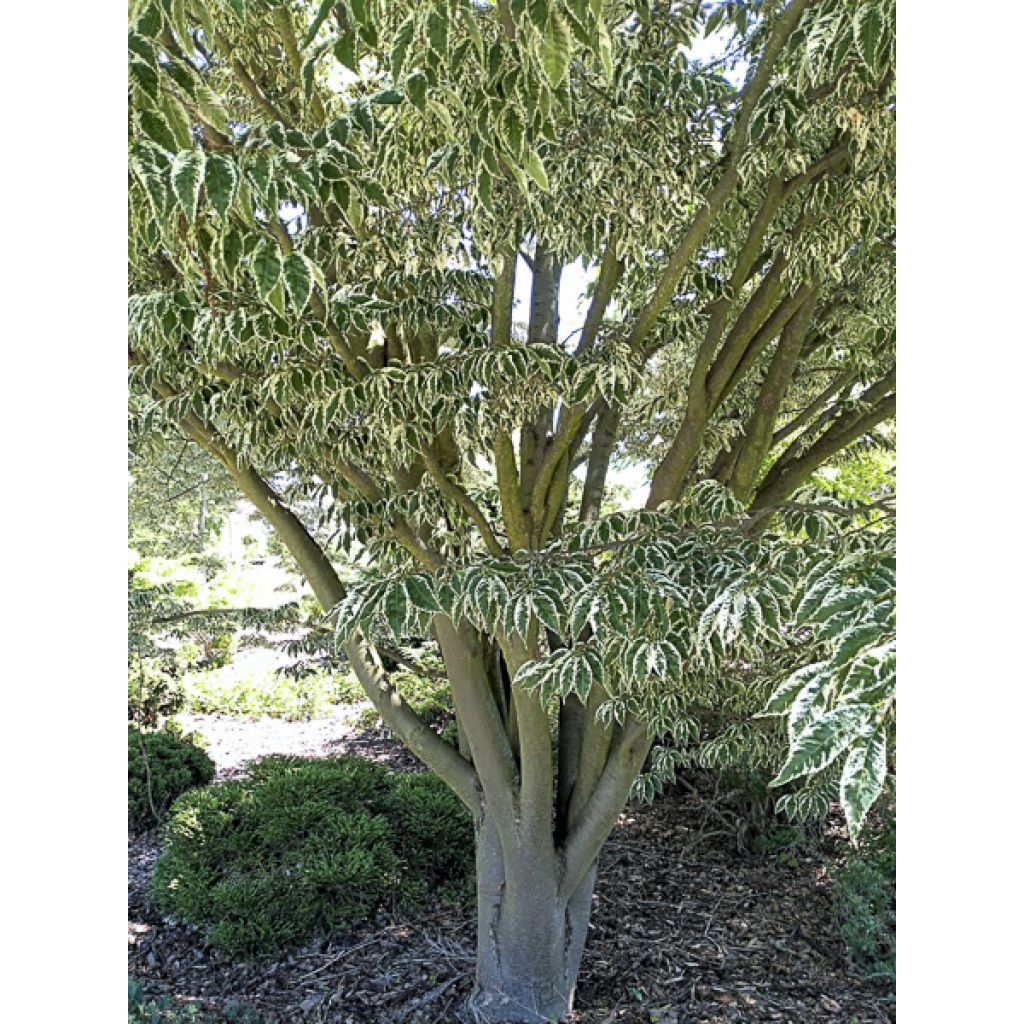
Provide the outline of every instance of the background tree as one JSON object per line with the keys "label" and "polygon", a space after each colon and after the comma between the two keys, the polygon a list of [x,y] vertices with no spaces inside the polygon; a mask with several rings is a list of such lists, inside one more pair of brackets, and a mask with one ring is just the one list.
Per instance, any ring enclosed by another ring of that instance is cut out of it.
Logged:
{"label": "background tree", "polygon": [[[169,422],[212,455],[277,532],[328,611],[364,688],[388,724],[473,812],[477,832],[478,960],[473,1012],[489,1021],[546,1021],[571,1007],[599,853],[658,734],[689,735],[695,706],[730,672],[787,669],[769,711],[789,707],[793,746],[781,784],[843,765],[845,792],[863,806],[881,785],[891,711],[891,565],[876,510],[818,509],[796,493],[820,466],[893,416],[893,9],[887,0],[677,4],[574,0],[273,2],[269,0],[144,1],[131,5],[130,363],[133,394],[153,398],[140,426]],[[440,642],[463,741],[457,752],[419,719],[379,669],[374,639],[431,634]],[[601,516],[611,456],[632,443],[654,459],[645,511]],[[377,574],[345,593],[325,545],[358,544]],[[559,324],[559,289],[583,268],[590,284],[583,326],[569,333]],[[525,339],[512,329],[517,272],[530,277]],[[724,41],[716,59],[693,58],[692,42],[719,30]]]}
{"label": "background tree", "polygon": [[222,528],[227,516],[239,500],[238,489],[222,465],[205,451],[180,436],[141,446],[137,444],[129,450],[129,499],[128,503],[129,545],[143,556],[178,556],[203,553]]}

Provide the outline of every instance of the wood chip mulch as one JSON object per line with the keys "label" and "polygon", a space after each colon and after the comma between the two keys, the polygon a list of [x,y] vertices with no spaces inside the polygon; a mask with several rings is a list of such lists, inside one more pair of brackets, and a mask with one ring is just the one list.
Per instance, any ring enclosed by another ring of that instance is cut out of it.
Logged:
{"label": "wood chip mulch", "polygon": [[[833,907],[829,866],[838,829],[833,826],[820,851],[810,854],[761,857],[740,855],[731,836],[702,831],[702,815],[687,795],[680,792],[628,810],[603,852],[590,929],[572,1024],[854,1024],[884,1024],[895,1020],[894,993],[885,985],[865,979],[848,963]],[[206,943],[200,930],[165,918],[148,898],[149,877],[160,850],[158,831],[129,836],[129,973],[143,981],[147,995],[197,1000],[217,1020],[239,1019],[230,1004],[242,1003],[261,1013],[265,1024],[430,1024],[465,1021],[461,1009],[472,983],[476,923],[472,909],[438,905],[412,917],[387,911],[347,936],[318,941],[284,956],[247,960],[227,956]],[[236,774],[250,758],[268,752],[255,724],[247,731],[206,716],[192,726],[219,737],[210,747],[224,777]],[[396,760],[395,767],[410,768],[409,755],[385,737],[359,737],[340,723],[336,736],[319,729],[305,753],[355,753]],[[227,733],[231,733],[232,756],[224,754]],[[257,753],[244,757],[246,741]]]}

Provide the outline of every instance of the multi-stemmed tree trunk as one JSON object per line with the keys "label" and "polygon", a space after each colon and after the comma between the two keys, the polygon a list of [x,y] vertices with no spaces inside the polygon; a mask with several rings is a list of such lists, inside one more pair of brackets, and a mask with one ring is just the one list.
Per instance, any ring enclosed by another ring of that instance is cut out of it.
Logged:
{"label": "multi-stemmed tree trunk", "polygon": [[[891,11],[888,0],[721,6],[711,17],[731,29],[739,88],[710,63],[684,57],[707,15],[697,6],[557,0],[431,3],[144,0],[131,6],[131,306],[129,359],[142,430],[175,428],[213,454],[276,531],[338,627],[350,664],[382,717],[407,746],[450,785],[474,816],[477,838],[478,958],[473,1010],[481,1021],[546,1022],[570,1009],[585,941],[600,848],[614,827],[656,735],[671,730],[724,661],[696,623],[726,580],[683,527],[681,499],[705,480],[734,520],[746,505],[759,525],[824,463],[893,416]],[[381,633],[435,638],[451,685],[461,741],[456,750],[417,716],[381,669],[373,648]],[[652,468],[642,518],[601,514],[615,452]],[[330,557],[339,537],[358,540],[381,574],[350,593]],[[589,302],[579,331],[565,332],[558,316],[569,265],[592,267]],[[730,562],[750,571],[734,613],[755,605],[764,575],[749,544]],[[530,269],[526,332],[512,323],[517,265]],[[778,626],[757,620],[748,635],[778,636]]]}
{"label": "multi-stemmed tree trunk", "polygon": [[[487,659],[478,632],[456,627],[449,616],[436,615],[436,633],[453,691],[461,736],[468,744],[470,758],[464,758],[414,715],[356,639],[349,642],[346,653],[362,685],[379,712],[414,753],[445,779],[472,812],[475,824],[478,921],[477,973],[472,1005],[481,1019],[498,1022],[549,1021],[571,1010],[589,919],[599,851],[616,821],[652,742],[637,720],[617,729],[601,725],[578,700],[566,700],[565,717],[577,720],[561,730],[557,789],[547,714],[537,696],[512,685],[501,698],[502,680],[519,667],[515,660]],[[325,610],[337,606],[345,591],[319,547],[297,518],[249,474],[236,469],[241,487],[277,531],[301,567]],[[522,644],[504,648],[521,662],[526,658]],[[509,714],[515,722],[514,737],[508,733]]]}

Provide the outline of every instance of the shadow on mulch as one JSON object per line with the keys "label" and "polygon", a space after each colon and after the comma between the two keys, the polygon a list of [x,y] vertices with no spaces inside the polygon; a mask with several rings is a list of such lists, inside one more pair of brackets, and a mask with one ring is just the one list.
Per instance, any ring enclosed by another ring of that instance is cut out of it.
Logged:
{"label": "shadow on mulch", "polygon": [[[603,852],[589,937],[578,988],[573,1024],[762,1024],[885,1024],[896,1019],[892,991],[862,978],[849,966],[835,916],[825,856],[741,857],[730,837],[700,832],[699,814],[685,794],[671,794],[651,806],[630,807]],[[344,938],[318,942],[291,954],[256,960],[235,959],[209,946],[198,929],[167,920],[147,899],[150,872],[160,849],[157,832],[129,837],[129,973],[141,979],[148,995],[196,998],[219,1019],[230,1002],[243,1002],[263,1015],[264,1024],[431,1024],[462,1021],[461,1008],[472,983],[476,923],[471,909],[437,905],[413,917],[385,912]],[[378,758],[395,747],[384,738],[352,739],[345,748]]]}

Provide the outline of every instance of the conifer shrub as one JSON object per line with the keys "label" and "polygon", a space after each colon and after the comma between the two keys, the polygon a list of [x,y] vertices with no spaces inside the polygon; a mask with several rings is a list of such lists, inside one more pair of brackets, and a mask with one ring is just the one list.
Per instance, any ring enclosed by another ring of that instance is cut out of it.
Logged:
{"label": "conifer shrub", "polygon": [[176,798],[189,789],[208,784],[215,774],[215,765],[205,751],[188,736],[177,735],[165,730],[157,731],[144,731],[129,723],[128,734],[128,793],[129,819],[132,825],[138,828],[150,826],[160,822]]}
{"label": "conifer shrub", "polygon": [[320,760],[274,756],[253,764],[249,777],[185,794],[173,808],[166,830],[167,848],[155,867],[153,889],[157,902],[168,913],[207,928],[210,941],[229,952],[247,954],[266,953],[347,930],[390,902],[407,907],[422,901],[430,891],[456,891],[471,875],[473,856],[472,825],[468,814],[441,781],[424,774],[395,774],[373,762],[352,755]]}

